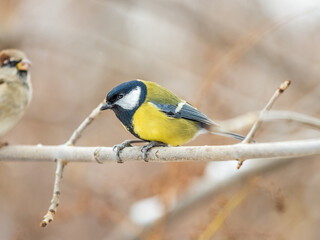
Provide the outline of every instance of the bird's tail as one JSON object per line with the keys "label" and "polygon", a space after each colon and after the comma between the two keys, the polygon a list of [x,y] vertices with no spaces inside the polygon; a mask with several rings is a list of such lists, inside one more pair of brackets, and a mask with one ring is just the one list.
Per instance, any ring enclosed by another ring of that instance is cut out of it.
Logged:
{"label": "bird's tail", "polygon": [[219,126],[215,125],[217,126],[212,126],[209,131],[213,134],[219,135],[227,137],[236,139],[240,141],[242,141],[246,138],[245,137],[235,133],[225,130]]}

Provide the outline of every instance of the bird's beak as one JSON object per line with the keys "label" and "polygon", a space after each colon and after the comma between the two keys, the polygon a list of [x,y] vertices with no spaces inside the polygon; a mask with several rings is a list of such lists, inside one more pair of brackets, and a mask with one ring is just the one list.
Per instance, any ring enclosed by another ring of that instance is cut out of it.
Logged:
{"label": "bird's beak", "polygon": [[21,59],[23,60],[19,62],[16,67],[17,67],[17,69],[21,71],[25,71],[29,70],[29,67],[30,69],[32,63],[31,62],[30,60],[26,59]]}
{"label": "bird's beak", "polygon": [[113,105],[107,102],[99,109],[102,110],[100,111],[109,109],[113,108]]}

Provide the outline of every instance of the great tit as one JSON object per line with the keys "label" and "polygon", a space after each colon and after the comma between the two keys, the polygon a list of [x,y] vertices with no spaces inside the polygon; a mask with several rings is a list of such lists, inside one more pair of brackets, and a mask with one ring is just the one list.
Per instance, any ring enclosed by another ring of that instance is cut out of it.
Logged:
{"label": "great tit", "polygon": [[126,147],[131,146],[131,143],[144,142],[150,142],[146,145],[141,148],[143,160],[147,162],[147,151],[156,146],[178,146],[190,141],[200,134],[210,132],[216,134],[234,138],[240,140],[244,140],[243,136],[224,130],[220,126],[187,102],[179,98],[172,92],[151,81],[133,80],[121,84],[112,89],[107,95],[106,102],[101,108],[101,110],[112,109],[125,128],[132,134],[141,140],[127,140],[120,144],[114,146],[118,162],[121,162],[120,155],[120,151]]}

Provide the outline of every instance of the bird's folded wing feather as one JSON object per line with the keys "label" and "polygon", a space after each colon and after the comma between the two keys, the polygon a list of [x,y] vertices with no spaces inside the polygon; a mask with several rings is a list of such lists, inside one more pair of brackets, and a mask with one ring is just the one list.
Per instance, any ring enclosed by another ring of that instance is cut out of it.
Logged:
{"label": "bird's folded wing feather", "polygon": [[164,113],[169,117],[177,118],[181,118],[199,122],[208,125],[218,125],[210,119],[205,115],[195,108],[189,104],[185,102],[182,102],[177,105],[165,104],[161,104],[153,102],[149,102],[151,103],[157,107],[158,109]]}

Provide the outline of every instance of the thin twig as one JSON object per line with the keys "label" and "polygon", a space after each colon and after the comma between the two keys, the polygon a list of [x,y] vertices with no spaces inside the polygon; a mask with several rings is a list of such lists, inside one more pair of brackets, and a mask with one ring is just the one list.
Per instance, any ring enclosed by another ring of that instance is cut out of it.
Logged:
{"label": "thin twig", "polygon": [[75,144],[77,140],[81,137],[81,135],[84,130],[100,113],[101,112],[100,109],[102,107],[103,103],[100,103],[90,114],[79,126],[73,133],[69,140],[64,144],[70,146],[71,146]]}
{"label": "thin twig", "polygon": [[[286,80],[288,81],[284,81],[276,91],[267,104],[262,111],[261,111],[257,120],[254,124],[245,138],[241,143],[242,144],[250,143],[253,139],[255,135],[256,132],[261,125],[262,123],[262,117],[265,113],[265,112],[269,111],[274,103],[283,92],[290,86],[291,82],[290,80]],[[238,164],[237,168],[240,169],[243,164],[243,163],[245,160],[244,158],[240,158],[239,160],[238,158]]]}
{"label": "thin twig", "polygon": [[[315,128],[320,129],[320,119],[306,115],[301,113],[290,111],[273,110],[266,112],[260,117],[263,122],[270,121],[290,121],[298,123],[309,126]],[[257,120],[259,116],[259,112],[249,112],[244,114],[228,120],[220,121],[219,123],[223,128],[228,130],[237,132],[252,126]]]}
{"label": "thin twig", "polygon": [[59,204],[60,188],[60,181],[62,177],[63,171],[64,166],[65,166],[61,160],[57,160],[57,166],[55,175],[55,179],[53,191],[53,196],[51,200],[51,205],[50,203],[49,209],[47,213],[43,218],[43,220],[41,223],[41,227],[45,227],[52,221],[54,216],[56,212],[56,210]]}
{"label": "thin twig", "polygon": [[284,82],[280,85],[280,86],[276,91],[267,104],[264,108],[260,113],[258,118],[254,125],[252,127],[250,131],[242,142],[243,143],[250,143],[254,137],[256,132],[261,125],[262,123],[262,117],[265,113],[266,111],[270,110],[272,106],[274,103],[283,92],[288,88],[292,81],[288,80]]}
{"label": "thin twig", "polygon": [[[57,164],[54,183],[53,194],[50,205],[48,211],[44,217],[40,224],[41,227],[46,227],[49,223],[53,221],[54,215],[56,212],[59,205],[60,199],[60,184],[63,174],[63,172],[64,168],[68,161],[64,158],[60,156],[60,157],[55,158],[57,159]],[[103,103],[100,103],[90,114],[79,126],[73,133],[70,138],[63,146],[73,146],[80,137],[85,128],[99,115],[100,111],[100,109]]]}
{"label": "thin twig", "polygon": [[320,129],[320,120],[317,118],[313,117],[303,114],[295,112],[287,111],[267,111],[262,117],[262,121],[271,121],[278,120],[293,121],[302,124],[307,125],[311,127]]}

